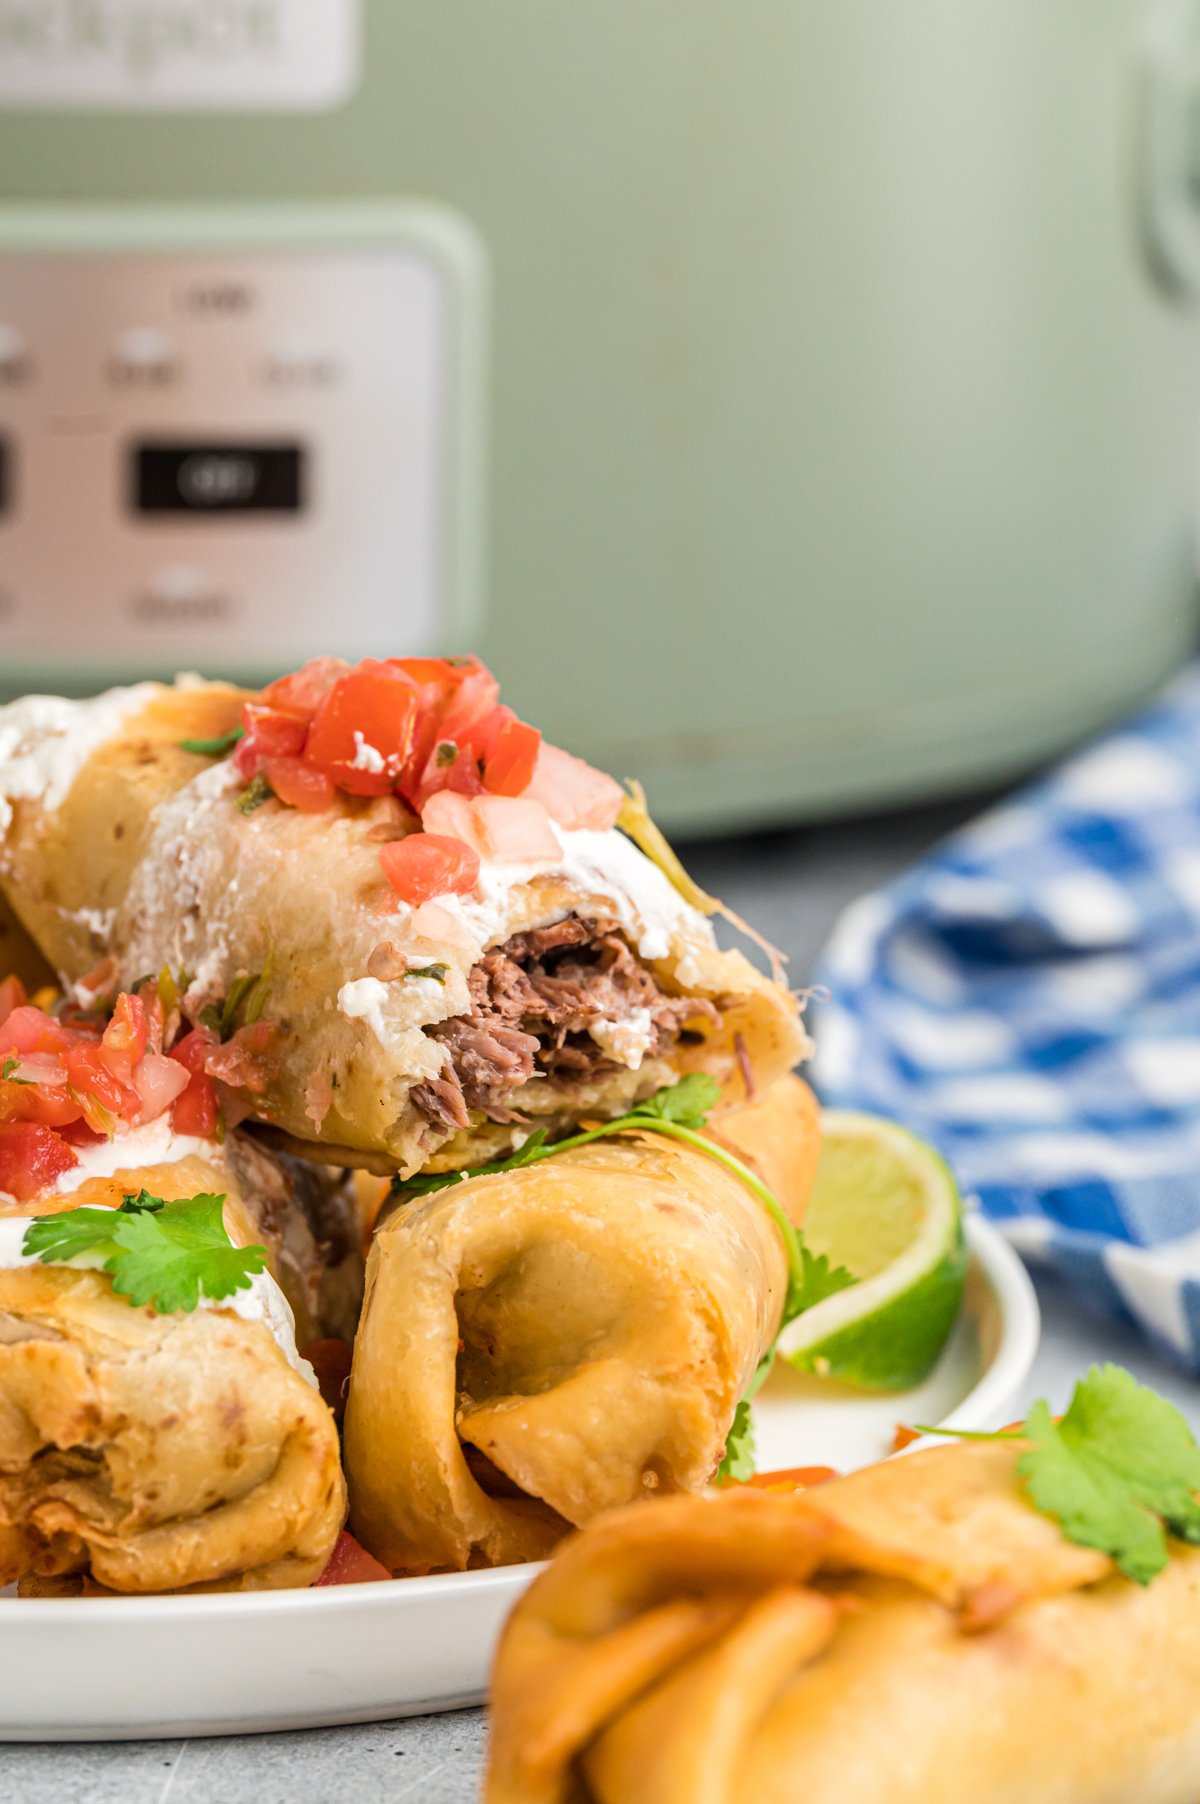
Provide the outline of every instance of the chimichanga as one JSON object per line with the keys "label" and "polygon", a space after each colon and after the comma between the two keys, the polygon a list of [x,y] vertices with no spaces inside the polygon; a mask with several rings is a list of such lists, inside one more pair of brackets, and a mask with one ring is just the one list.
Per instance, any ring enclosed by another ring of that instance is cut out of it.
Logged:
{"label": "chimichanga", "polygon": [[[397,1208],[378,1231],[368,1261],[366,1298],[356,1343],[344,1429],[352,1531],[391,1570],[422,1571],[542,1557],[567,1529],[618,1503],[706,1485],[721,1459],[734,1411],[779,1325],[788,1271],[782,1238],[767,1211],[742,1180],[704,1153],[648,1132],[598,1142],[510,1172],[471,1179]],[[736,1110],[715,1117],[713,1133],[755,1161],[794,1215],[801,1214],[820,1142],[815,1103],[799,1079],[785,1079],[741,1121]]]}
{"label": "chimichanga", "polygon": [[103,1271],[37,1262],[23,1250],[28,1226],[79,1208],[117,1212],[123,1197],[144,1192],[163,1204],[203,1194],[224,1195],[224,1225],[234,1247],[273,1239],[276,1254],[306,1289],[308,1279],[283,1250],[282,1233],[259,1235],[268,1216],[250,1181],[270,1161],[235,1144],[90,1177],[70,1191],[0,1208],[0,1584],[78,1573],[116,1591],[265,1588],[308,1584],[324,1567],[345,1516],[336,1425],[296,1347],[292,1310],[270,1270],[261,1271],[233,1295],[186,1312],[164,1313],[126,1301]]}
{"label": "chimichanga", "polygon": [[921,1452],[799,1495],[748,1491],[706,1499],[668,1499],[650,1509],[615,1512],[567,1542],[513,1612],[493,1672],[489,1804],[905,1804],[1196,1804],[1200,1783],[1200,1549],[1171,1542],[1168,1568],[1145,1589],[1117,1574],[1107,1554],[1073,1545],[1028,1502],[1014,1474],[1020,1443]]}
{"label": "chimichanga", "polygon": [[[493,679],[469,660],[394,660],[349,672],[328,660],[253,699],[220,684],[146,685],[79,703],[34,696],[0,710],[0,888],[47,958],[70,980],[130,986],[165,966],[183,978],[185,1015],[201,1026],[253,987],[255,1017],[213,1048],[209,1068],[242,1113],[252,1113],[313,1156],[385,1170],[464,1167],[512,1148],[532,1118],[554,1129],[589,1115],[612,1116],[692,1069],[713,1073],[740,1096],[744,1075],[765,1086],[807,1050],[793,998],[736,952],[719,952],[708,920],[612,822],[617,785],[548,747],[534,755],[517,731],[539,737],[496,703]],[[380,745],[403,718],[409,759],[426,760],[419,792],[406,789]],[[304,761],[315,743],[353,731],[354,757],[319,766]],[[464,727],[462,698],[472,683],[488,713]],[[293,728],[308,740],[305,757],[254,749],[287,744]],[[501,794],[432,788],[459,773],[468,791],[495,781]],[[470,749],[486,730],[488,754]]]}

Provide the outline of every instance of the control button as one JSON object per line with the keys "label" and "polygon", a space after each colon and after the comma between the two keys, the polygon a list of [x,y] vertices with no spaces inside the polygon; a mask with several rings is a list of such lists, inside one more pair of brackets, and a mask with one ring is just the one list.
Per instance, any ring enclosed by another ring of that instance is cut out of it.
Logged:
{"label": "control button", "polygon": [[191,565],[166,565],[154,575],[144,589],[134,594],[127,606],[127,610],[141,625],[152,626],[196,625],[207,622],[220,623],[232,617],[236,610],[234,599],[202,571]]}
{"label": "control button", "polygon": [[110,379],[119,386],[159,388],[171,384],[179,373],[174,343],[167,333],[155,327],[140,326],[125,329],[117,336],[109,366]]}
{"label": "control button", "polygon": [[342,370],[338,358],[315,342],[297,336],[280,340],[267,355],[262,367],[263,380],[270,386],[278,388],[326,388],[334,385],[341,378]]}
{"label": "control button", "polygon": [[251,283],[240,278],[214,275],[197,279],[188,284],[176,297],[176,304],[183,311],[202,318],[222,320],[242,318],[253,310],[257,302],[257,294]]}
{"label": "control button", "polygon": [[32,370],[24,338],[15,329],[0,324],[0,386],[13,387],[26,379]]}
{"label": "control button", "polygon": [[301,447],[293,444],[155,444],[135,446],[133,491],[135,511],[144,514],[298,513],[303,504],[305,457]]}
{"label": "control button", "polygon": [[13,456],[11,444],[6,437],[0,436],[0,521],[8,516],[12,505],[12,486]]}

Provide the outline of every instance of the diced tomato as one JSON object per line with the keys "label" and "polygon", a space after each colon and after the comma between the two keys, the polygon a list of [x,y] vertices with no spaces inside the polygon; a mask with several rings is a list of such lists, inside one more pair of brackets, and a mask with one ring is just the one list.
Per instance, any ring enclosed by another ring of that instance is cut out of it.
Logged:
{"label": "diced tomato", "polygon": [[241,773],[249,779],[257,773],[265,760],[277,757],[299,757],[304,748],[309,729],[309,717],[288,713],[256,703],[249,703],[242,712],[246,731],[236,750],[235,761]]}
{"label": "diced tomato", "polygon": [[[387,661],[402,672],[419,688],[422,715],[431,715],[438,726],[445,729],[448,711],[465,687],[470,705],[450,716],[450,730],[457,723],[470,722],[488,713],[498,694],[498,685],[488,669],[476,655],[446,658],[414,657]],[[427,744],[422,750],[427,754],[429,748]]]}
{"label": "diced tomato", "polygon": [[344,1406],[344,1391],[351,1372],[352,1350],[347,1342],[339,1338],[330,1337],[313,1340],[300,1349],[302,1356],[313,1366],[323,1400],[334,1413],[339,1416]]}
{"label": "diced tomato", "polygon": [[539,749],[535,771],[525,794],[543,802],[552,818],[565,828],[604,831],[614,827],[624,799],[624,792],[615,780],[561,749],[543,742]]}
{"label": "diced tomato", "polygon": [[478,882],[480,867],[479,853],[457,839],[421,832],[382,845],[379,856],[385,874],[400,900],[415,905],[437,896],[468,893]]}
{"label": "diced tomato", "polygon": [[122,1056],[110,1054],[104,1047],[79,1044],[66,1053],[65,1064],[70,1084],[76,1093],[84,1120],[95,1129],[111,1134],[117,1119],[131,1119],[140,1111],[141,1099],[132,1084],[132,1070],[128,1081],[111,1067]]}
{"label": "diced tomato", "polygon": [[163,1049],[165,1025],[163,1005],[158,983],[155,978],[147,978],[139,987],[137,994],[145,1012],[147,1028],[147,1051],[160,1054]]}
{"label": "diced tomato", "polygon": [[541,744],[540,730],[514,717],[501,722],[498,732],[491,736],[487,750],[483,754],[483,786],[490,793],[510,797],[522,796],[532,781]]}
{"label": "diced tomato", "polygon": [[172,1123],[175,1133],[211,1139],[216,1131],[218,1115],[215,1087],[206,1073],[191,1076],[186,1087],[172,1105]]}
{"label": "diced tomato", "polygon": [[392,1579],[390,1571],[366,1551],[348,1531],[341,1531],[325,1570],[313,1582],[313,1587],[351,1584]]}
{"label": "diced tomato", "polygon": [[[262,771],[284,804],[315,812],[331,806],[333,788],[364,797],[397,793],[419,814],[434,794],[523,796],[539,771],[541,734],[500,703],[498,681],[477,657],[364,660],[352,669],[337,660],[320,660],[269,686],[244,711],[245,734],[234,757],[248,780]],[[577,761],[570,761],[577,768],[571,785],[560,771],[554,784],[556,806],[574,815],[599,813],[596,784],[604,785],[604,807],[615,793],[612,819],[621,802],[621,790]]]}
{"label": "diced tomato", "polygon": [[0,1027],[5,1022],[14,1009],[23,1006],[26,1002],[26,993],[20,980],[14,975],[6,978],[0,984]]}
{"label": "diced tomato", "polygon": [[75,1148],[101,1144],[110,1137],[93,1129],[80,1118],[65,1125],[57,1130],[65,1142]]}
{"label": "diced tomato", "polygon": [[439,721],[439,736],[462,744],[470,743],[473,735],[490,716],[498,701],[499,685],[492,673],[480,664],[468,672],[453,691],[442,710]]}
{"label": "diced tomato", "polygon": [[85,1016],[54,1018],[32,1005],[19,1003],[0,1027],[0,1123],[52,1130],[67,1148],[110,1139],[123,1125],[156,1120],[177,1103],[188,1132],[211,1135],[216,1125],[216,1095],[203,1064],[213,1039],[205,1032],[189,1033],[178,1058],[162,1055],[162,1008],[155,983],[148,982],[139,994],[121,993],[106,1026]]}
{"label": "diced tomato", "polygon": [[519,720],[514,711],[505,704],[496,703],[487,715],[483,717],[462,735],[463,741],[480,764],[493,753],[506,727]]}
{"label": "diced tomato", "polygon": [[190,1074],[189,1083],[172,1105],[172,1122],[176,1132],[204,1138],[213,1137],[217,1123],[217,1101],[215,1087],[206,1069],[206,1062],[216,1042],[206,1029],[196,1028],[182,1038],[168,1056],[181,1064]]}
{"label": "diced tomato", "polygon": [[483,785],[478,762],[470,750],[439,737],[422,765],[413,759],[410,772],[402,776],[399,789],[417,814],[423,814],[430,798],[439,793],[448,792],[469,797],[483,793]]}
{"label": "diced tomato", "polygon": [[333,657],[320,657],[307,663],[299,671],[290,673],[266,686],[257,699],[264,707],[310,719],[334,685],[350,669],[345,660]]}
{"label": "diced tomato", "polygon": [[335,682],[313,720],[304,755],[307,762],[326,773],[337,785],[352,794],[371,796],[384,795],[394,788],[412,749],[417,720],[418,694],[415,684],[395,666],[367,660]]}
{"label": "diced tomato", "polygon": [[12,1010],[0,1028],[0,1057],[14,1054],[21,1055],[37,1052],[66,1052],[74,1042],[69,1031],[41,1010],[30,1005],[20,1005]]}
{"label": "diced tomato", "polygon": [[31,1054],[21,1059],[14,1076],[18,1081],[0,1082],[0,1119],[35,1122],[54,1128],[62,1128],[77,1120],[81,1112],[81,1102],[72,1092],[60,1059],[49,1054]]}
{"label": "diced tomato", "polygon": [[205,1072],[209,1054],[217,1042],[207,1028],[195,1027],[182,1037],[172,1049],[169,1056],[184,1066],[186,1070],[195,1075]]}
{"label": "diced tomato", "polygon": [[458,681],[458,673],[451,670],[448,660],[429,658],[388,660],[416,686],[418,707],[416,729],[404,777],[406,791],[414,785],[432,756],[439,736],[439,720],[446,698]]}
{"label": "diced tomato", "polygon": [[207,1056],[205,1068],[209,1076],[234,1088],[260,1095],[266,1090],[275,1065],[273,1056],[274,1044],[279,1034],[278,1024],[270,1021],[259,1021],[239,1028],[228,1042],[212,1047]]}
{"label": "diced tomato", "polygon": [[[478,736],[496,707],[499,684],[477,657],[459,659],[398,661],[420,685],[419,723],[407,777],[410,801],[416,803],[423,797],[447,786],[466,794],[479,793]],[[452,750],[455,756],[448,760],[445,750]]]}
{"label": "diced tomato", "polygon": [[126,1056],[135,1064],[144,1056],[148,1042],[148,1027],[145,1007],[138,996],[123,992],[117,999],[113,1014],[102,1035],[102,1044],[106,1049]]}
{"label": "diced tomato", "polygon": [[336,793],[333,779],[323,771],[315,768],[299,756],[272,756],[265,760],[264,769],[267,780],[280,801],[302,812],[324,812],[333,805]]}
{"label": "diced tomato", "polygon": [[757,1473],[741,1483],[748,1487],[771,1490],[789,1490],[813,1488],[838,1478],[840,1474],[836,1469],[826,1466],[810,1466]]}
{"label": "diced tomato", "polygon": [[265,706],[260,703],[248,703],[243,711],[247,739],[253,739],[264,756],[287,756],[300,755],[310,726],[308,717]]}
{"label": "diced tomato", "polygon": [[36,1123],[20,1122],[0,1126],[0,1190],[23,1202],[30,1200],[52,1185],[66,1172],[77,1164],[77,1155],[53,1129]]}
{"label": "diced tomato", "polygon": [[473,654],[460,657],[413,656],[386,660],[392,665],[401,670],[419,685],[432,687],[442,694],[450,694],[470,676],[486,669],[479,658]]}

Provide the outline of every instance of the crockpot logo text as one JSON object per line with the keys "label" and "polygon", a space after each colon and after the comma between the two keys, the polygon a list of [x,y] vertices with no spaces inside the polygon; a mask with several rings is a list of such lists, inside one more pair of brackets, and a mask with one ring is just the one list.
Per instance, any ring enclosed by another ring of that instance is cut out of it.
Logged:
{"label": "crockpot logo text", "polygon": [[107,69],[146,83],[184,65],[228,68],[248,61],[269,64],[283,46],[282,0],[153,0],[0,0],[0,59],[16,57],[28,66]]}

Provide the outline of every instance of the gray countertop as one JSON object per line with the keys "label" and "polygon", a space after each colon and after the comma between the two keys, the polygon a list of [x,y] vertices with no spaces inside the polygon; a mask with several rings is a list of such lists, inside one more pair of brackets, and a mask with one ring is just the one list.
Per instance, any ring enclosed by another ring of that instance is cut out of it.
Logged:
{"label": "gray countertop", "polygon": [[[178,1743],[10,1745],[0,1750],[0,1796],[14,1804],[248,1804],[358,1804],[366,1797],[426,1804],[466,1804],[476,1797],[484,1734],[481,1711],[464,1712],[362,1727]],[[698,880],[724,897],[790,955],[797,982],[808,971],[842,905],[897,872],[972,810],[962,803],[894,817],[688,849],[687,862]],[[1042,1285],[1043,1341],[1028,1393],[1063,1403],[1075,1378],[1096,1358],[1115,1359],[1173,1399],[1200,1429],[1200,1388],[1153,1357],[1134,1333],[1088,1316],[1075,1301],[1054,1287]]]}

